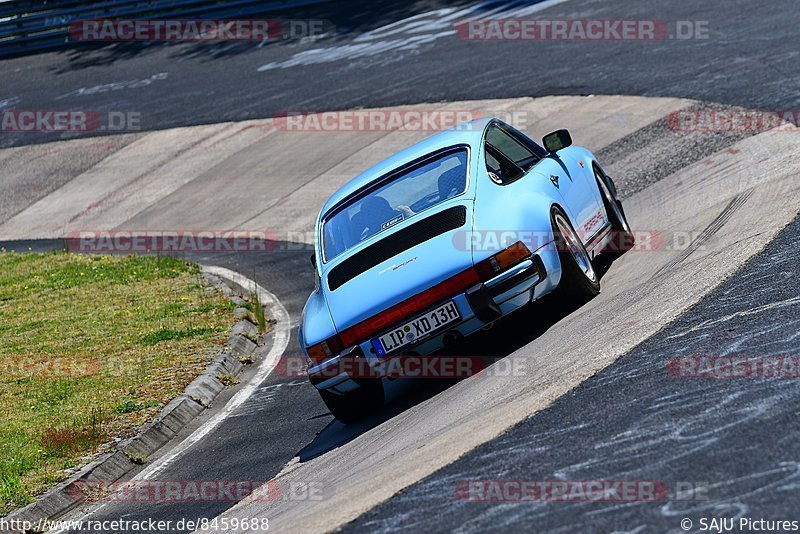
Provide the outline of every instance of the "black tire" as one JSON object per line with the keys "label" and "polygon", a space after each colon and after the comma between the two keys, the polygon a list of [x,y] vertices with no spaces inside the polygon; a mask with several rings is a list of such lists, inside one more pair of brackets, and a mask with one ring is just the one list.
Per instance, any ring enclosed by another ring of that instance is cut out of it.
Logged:
{"label": "black tire", "polygon": [[613,258],[620,256],[632,248],[635,243],[634,235],[631,230],[626,217],[622,203],[617,197],[616,187],[612,179],[605,174],[599,167],[595,166],[593,168],[595,177],[602,197],[605,210],[611,225],[613,236],[611,243],[603,250],[604,254]]}
{"label": "black tire", "polygon": [[558,286],[558,291],[562,297],[581,302],[586,301],[600,293],[599,277],[584,246],[565,213],[560,208],[554,208],[551,214],[552,227],[562,269],[561,279]]}
{"label": "black tire", "polygon": [[380,379],[359,379],[360,388],[344,395],[339,395],[323,390],[319,391],[321,398],[336,419],[345,424],[352,424],[376,412],[383,406],[384,400],[383,386]]}

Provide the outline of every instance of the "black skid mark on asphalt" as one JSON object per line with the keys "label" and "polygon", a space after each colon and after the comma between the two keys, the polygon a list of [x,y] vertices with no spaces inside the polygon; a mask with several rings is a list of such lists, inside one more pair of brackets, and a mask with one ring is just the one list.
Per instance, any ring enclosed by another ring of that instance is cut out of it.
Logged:
{"label": "black skid mark on asphalt", "polygon": [[713,221],[700,233],[680,255],[663,266],[650,277],[650,280],[660,278],[664,273],[673,271],[676,267],[687,259],[697,250],[701,247],[727,223],[735,212],[744,205],[753,192],[752,188],[735,196]]}
{"label": "black skid mark on asphalt", "polygon": [[[671,114],[670,114],[596,151],[597,159],[607,173],[613,177],[621,199],[625,199],[670,175],[682,169],[753,135],[753,133],[732,132],[676,131]],[[745,109],[714,103],[701,102],[670,113],[742,110]]]}

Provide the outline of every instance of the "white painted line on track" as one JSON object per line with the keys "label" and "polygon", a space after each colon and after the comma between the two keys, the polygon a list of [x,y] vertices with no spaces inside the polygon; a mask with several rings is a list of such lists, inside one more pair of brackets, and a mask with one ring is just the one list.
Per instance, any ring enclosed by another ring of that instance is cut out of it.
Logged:
{"label": "white painted line on track", "polygon": [[290,338],[290,318],[288,313],[277,297],[255,282],[234,271],[220,267],[210,266],[204,266],[203,271],[232,281],[243,287],[251,287],[258,293],[259,301],[266,306],[268,316],[276,321],[273,332],[273,344],[252,379],[239,391],[231,399],[220,412],[196,430],[166,455],[139,473],[133,480],[148,480],[165,469],[182,455],[193,445],[199,441],[218,426],[236,409],[249,399],[263,381],[270,375],[287,346]]}
{"label": "white painted line on track", "polygon": [[[268,317],[275,320],[272,336],[272,345],[251,380],[238,391],[228,402],[224,408],[163,456],[133,477],[130,481],[149,480],[166,469],[197,443],[227,419],[232,413],[252,396],[264,380],[271,374],[288,345],[291,325],[290,315],[277,297],[254,281],[232,270],[215,266],[203,266],[203,271],[227,280],[246,288],[250,288],[258,294],[259,301],[265,306]],[[81,517],[83,519],[95,514],[108,504],[102,504]],[[66,529],[50,531],[54,533],[66,532]],[[122,483],[117,491],[124,489],[127,485]]]}

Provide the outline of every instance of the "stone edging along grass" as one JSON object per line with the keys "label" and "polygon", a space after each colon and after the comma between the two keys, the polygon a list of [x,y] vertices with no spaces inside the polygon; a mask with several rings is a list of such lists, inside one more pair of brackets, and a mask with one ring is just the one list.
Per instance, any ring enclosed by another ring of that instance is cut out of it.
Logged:
{"label": "stone edging along grass", "polygon": [[92,487],[92,483],[105,484],[124,481],[127,476],[173,438],[210,405],[227,386],[238,382],[237,376],[242,370],[245,364],[253,361],[253,354],[269,329],[270,323],[264,316],[263,307],[256,297],[248,304],[236,293],[249,294],[250,289],[233,280],[224,280],[218,276],[204,271],[202,275],[211,288],[220,289],[237,307],[233,312],[240,320],[232,326],[228,340],[202,374],[193,380],[180,395],[168,403],[151,422],[145,425],[136,436],[120,442],[113,451],[105,454],[40,496],[32,503],[7,515],[5,521],[27,522],[34,525],[44,520],[58,519],[88,500],[87,489]]}

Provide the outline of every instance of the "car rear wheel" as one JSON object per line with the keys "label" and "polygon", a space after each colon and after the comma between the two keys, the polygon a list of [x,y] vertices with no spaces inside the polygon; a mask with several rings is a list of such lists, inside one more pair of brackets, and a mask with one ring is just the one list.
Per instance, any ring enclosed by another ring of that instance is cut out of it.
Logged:
{"label": "car rear wheel", "polygon": [[383,386],[380,379],[365,379],[359,381],[360,388],[343,395],[339,395],[323,390],[319,391],[321,397],[333,416],[343,424],[352,424],[374,413],[383,406],[384,400]]}
{"label": "car rear wheel", "polygon": [[552,220],[554,236],[562,269],[561,280],[558,287],[559,292],[563,295],[576,300],[587,300],[600,292],[599,278],[590,259],[589,255],[579,237],[574,230],[567,217],[560,209],[555,208],[552,214]]}
{"label": "car rear wheel", "polygon": [[621,201],[618,200],[615,186],[611,178],[606,175],[595,165],[594,172],[613,234],[613,238],[611,243],[603,252],[613,257],[621,255],[632,248],[634,244],[634,237],[627,220]]}

